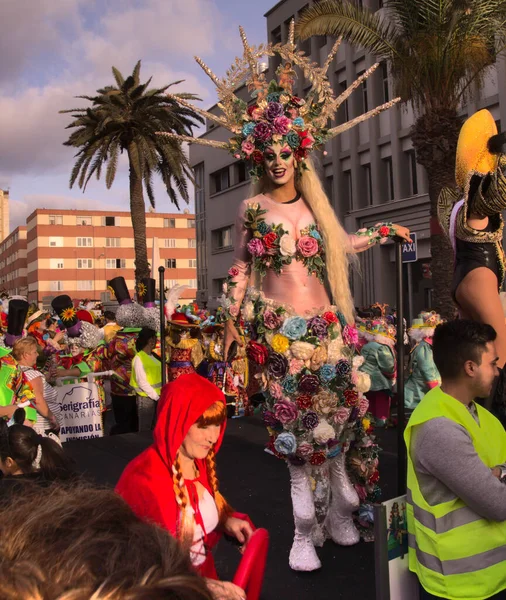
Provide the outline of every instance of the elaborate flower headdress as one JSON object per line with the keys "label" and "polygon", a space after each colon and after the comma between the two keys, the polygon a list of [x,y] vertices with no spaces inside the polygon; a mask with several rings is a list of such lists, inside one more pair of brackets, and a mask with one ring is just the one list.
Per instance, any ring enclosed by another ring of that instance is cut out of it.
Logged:
{"label": "elaborate flower headdress", "polygon": [[[219,79],[199,57],[195,57],[196,61],[216,85],[219,100],[218,105],[224,115],[218,116],[194,106],[178,97],[170,96],[177,102],[230,131],[234,135],[226,142],[162,132],[158,134],[188,142],[228,150],[236,159],[251,160],[253,165],[251,175],[260,178],[263,174],[264,150],[274,143],[286,144],[292,149],[299,167],[304,168],[304,160],[310,151],[320,148],[332,138],[387,109],[401,99],[396,98],[353,119],[336,127],[328,128],[329,119],[333,119],[338,108],[365,79],[377,68],[379,62],[368,69],[342,93],[336,97],[326,73],[341,43],[341,37],[337,40],[322,67],[311,61],[303,51],[297,50],[294,41],[294,20],[289,27],[288,43],[284,44],[263,44],[257,47],[249,45],[243,28],[239,27],[244,49],[243,57],[236,59],[224,78]],[[267,83],[265,72],[260,72],[258,62],[261,57],[279,55],[283,61],[276,71],[277,79]],[[311,86],[305,100],[292,93],[297,74],[293,67],[298,67]],[[236,88],[245,83],[253,101],[249,105],[235,95]]]}

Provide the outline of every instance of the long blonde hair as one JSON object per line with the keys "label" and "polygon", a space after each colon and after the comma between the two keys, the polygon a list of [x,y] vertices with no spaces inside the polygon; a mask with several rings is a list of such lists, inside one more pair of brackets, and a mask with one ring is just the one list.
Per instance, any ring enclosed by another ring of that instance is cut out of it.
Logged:
{"label": "long blonde hair", "polygon": [[[354,322],[354,307],[349,280],[349,269],[350,263],[356,263],[356,256],[353,251],[347,235],[336,215],[324,190],[311,158],[307,158],[305,162],[308,168],[295,178],[295,186],[312,211],[324,241],[326,257],[326,274],[333,302],[349,324]],[[265,177],[252,184],[250,192],[251,197],[264,193],[267,183]]]}

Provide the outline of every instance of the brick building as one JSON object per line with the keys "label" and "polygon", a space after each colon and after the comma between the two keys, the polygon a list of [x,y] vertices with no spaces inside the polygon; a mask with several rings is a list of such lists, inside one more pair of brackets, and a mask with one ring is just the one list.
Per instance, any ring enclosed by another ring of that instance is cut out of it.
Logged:
{"label": "brick building", "polygon": [[[74,298],[104,299],[107,288],[107,281],[117,276],[123,276],[132,294],[134,289],[134,244],[133,231],[129,212],[38,209],[27,218],[26,226],[17,228],[0,247],[0,282],[3,288],[10,293],[23,293],[17,290],[24,290],[29,302],[47,303],[49,297],[65,293]],[[146,213],[148,257],[150,263],[154,260],[155,271],[160,264],[166,267],[166,286],[171,287],[176,284],[189,286],[182,296],[185,301],[195,300],[197,286],[196,274],[195,222],[193,214],[185,213]],[[153,243],[156,251],[153,256]]]}

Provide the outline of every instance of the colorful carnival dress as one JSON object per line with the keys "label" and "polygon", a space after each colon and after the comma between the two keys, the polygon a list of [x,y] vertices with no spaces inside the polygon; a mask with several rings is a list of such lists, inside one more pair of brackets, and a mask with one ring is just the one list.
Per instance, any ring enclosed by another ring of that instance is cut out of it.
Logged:
{"label": "colorful carnival dress", "polygon": [[[336,542],[345,545],[356,543],[360,539],[350,514],[359,507],[358,489],[361,498],[377,499],[377,447],[370,435],[370,421],[364,418],[368,408],[368,401],[364,395],[369,389],[369,376],[359,370],[363,360],[357,352],[358,335],[355,326],[347,324],[344,318],[331,303],[325,284],[325,249],[312,213],[302,198],[295,203],[279,204],[262,194],[240,205],[236,226],[235,259],[224,287],[223,306],[230,315],[237,316],[242,305],[242,316],[252,337],[246,349],[253,366],[260,367],[265,399],[264,420],[270,436],[269,448],[276,456],[286,459],[290,470],[296,534],[289,563],[299,570],[312,570],[311,562],[300,560],[309,539],[320,545],[328,535]],[[349,237],[350,247],[358,250],[389,233],[380,226]],[[349,481],[345,457],[353,468],[352,476],[356,489]],[[315,507],[310,520],[301,517],[307,506]],[[257,285],[249,286],[252,272],[258,274]],[[316,488],[308,500],[307,489]],[[300,568],[305,561],[307,569]]]}

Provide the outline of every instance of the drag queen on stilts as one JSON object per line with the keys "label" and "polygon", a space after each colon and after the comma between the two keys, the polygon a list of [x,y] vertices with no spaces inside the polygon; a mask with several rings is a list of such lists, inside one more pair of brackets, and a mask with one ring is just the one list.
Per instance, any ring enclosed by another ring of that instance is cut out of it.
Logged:
{"label": "drag queen on stilts", "polygon": [[[219,80],[201,60],[197,61],[217,86],[222,117],[196,110],[234,133],[229,142],[189,138],[178,138],[228,150],[238,159],[251,161],[254,184],[251,197],[242,203],[237,216],[235,258],[224,287],[223,305],[228,317],[225,327],[225,353],[233,341],[241,343],[235,324],[241,312],[253,338],[246,347],[249,359],[260,371],[265,397],[264,419],[270,435],[270,450],[286,461],[290,472],[295,534],[289,561],[294,570],[311,571],[321,567],[314,545],[321,545],[328,535],[338,544],[351,545],[360,540],[351,515],[359,506],[359,498],[346,470],[346,455],[349,450],[362,470],[364,495],[374,490],[378,475],[376,448],[364,429],[369,377],[357,370],[361,363],[354,346],[358,342],[348,277],[349,256],[396,235],[409,240],[409,230],[386,222],[348,237],[338,221],[308,155],[336,135],[392,106],[392,101],[334,129],[325,129],[340,105],[375,67],[368,70],[337,99],[325,74],[337,50],[337,43],[323,68],[311,63],[293,44],[293,23],[287,45],[250,47],[241,28],[244,52],[224,78]],[[261,56],[278,54],[285,62],[276,70],[277,81],[267,82],[256,66]],[[293,95],[294,66],[298,66],[312,86],[305,100]],[[252,97],[250,106],[235,96],[233,92],[245,79]],[[254,286],[250,280],[253,273],[257,276]]]}

